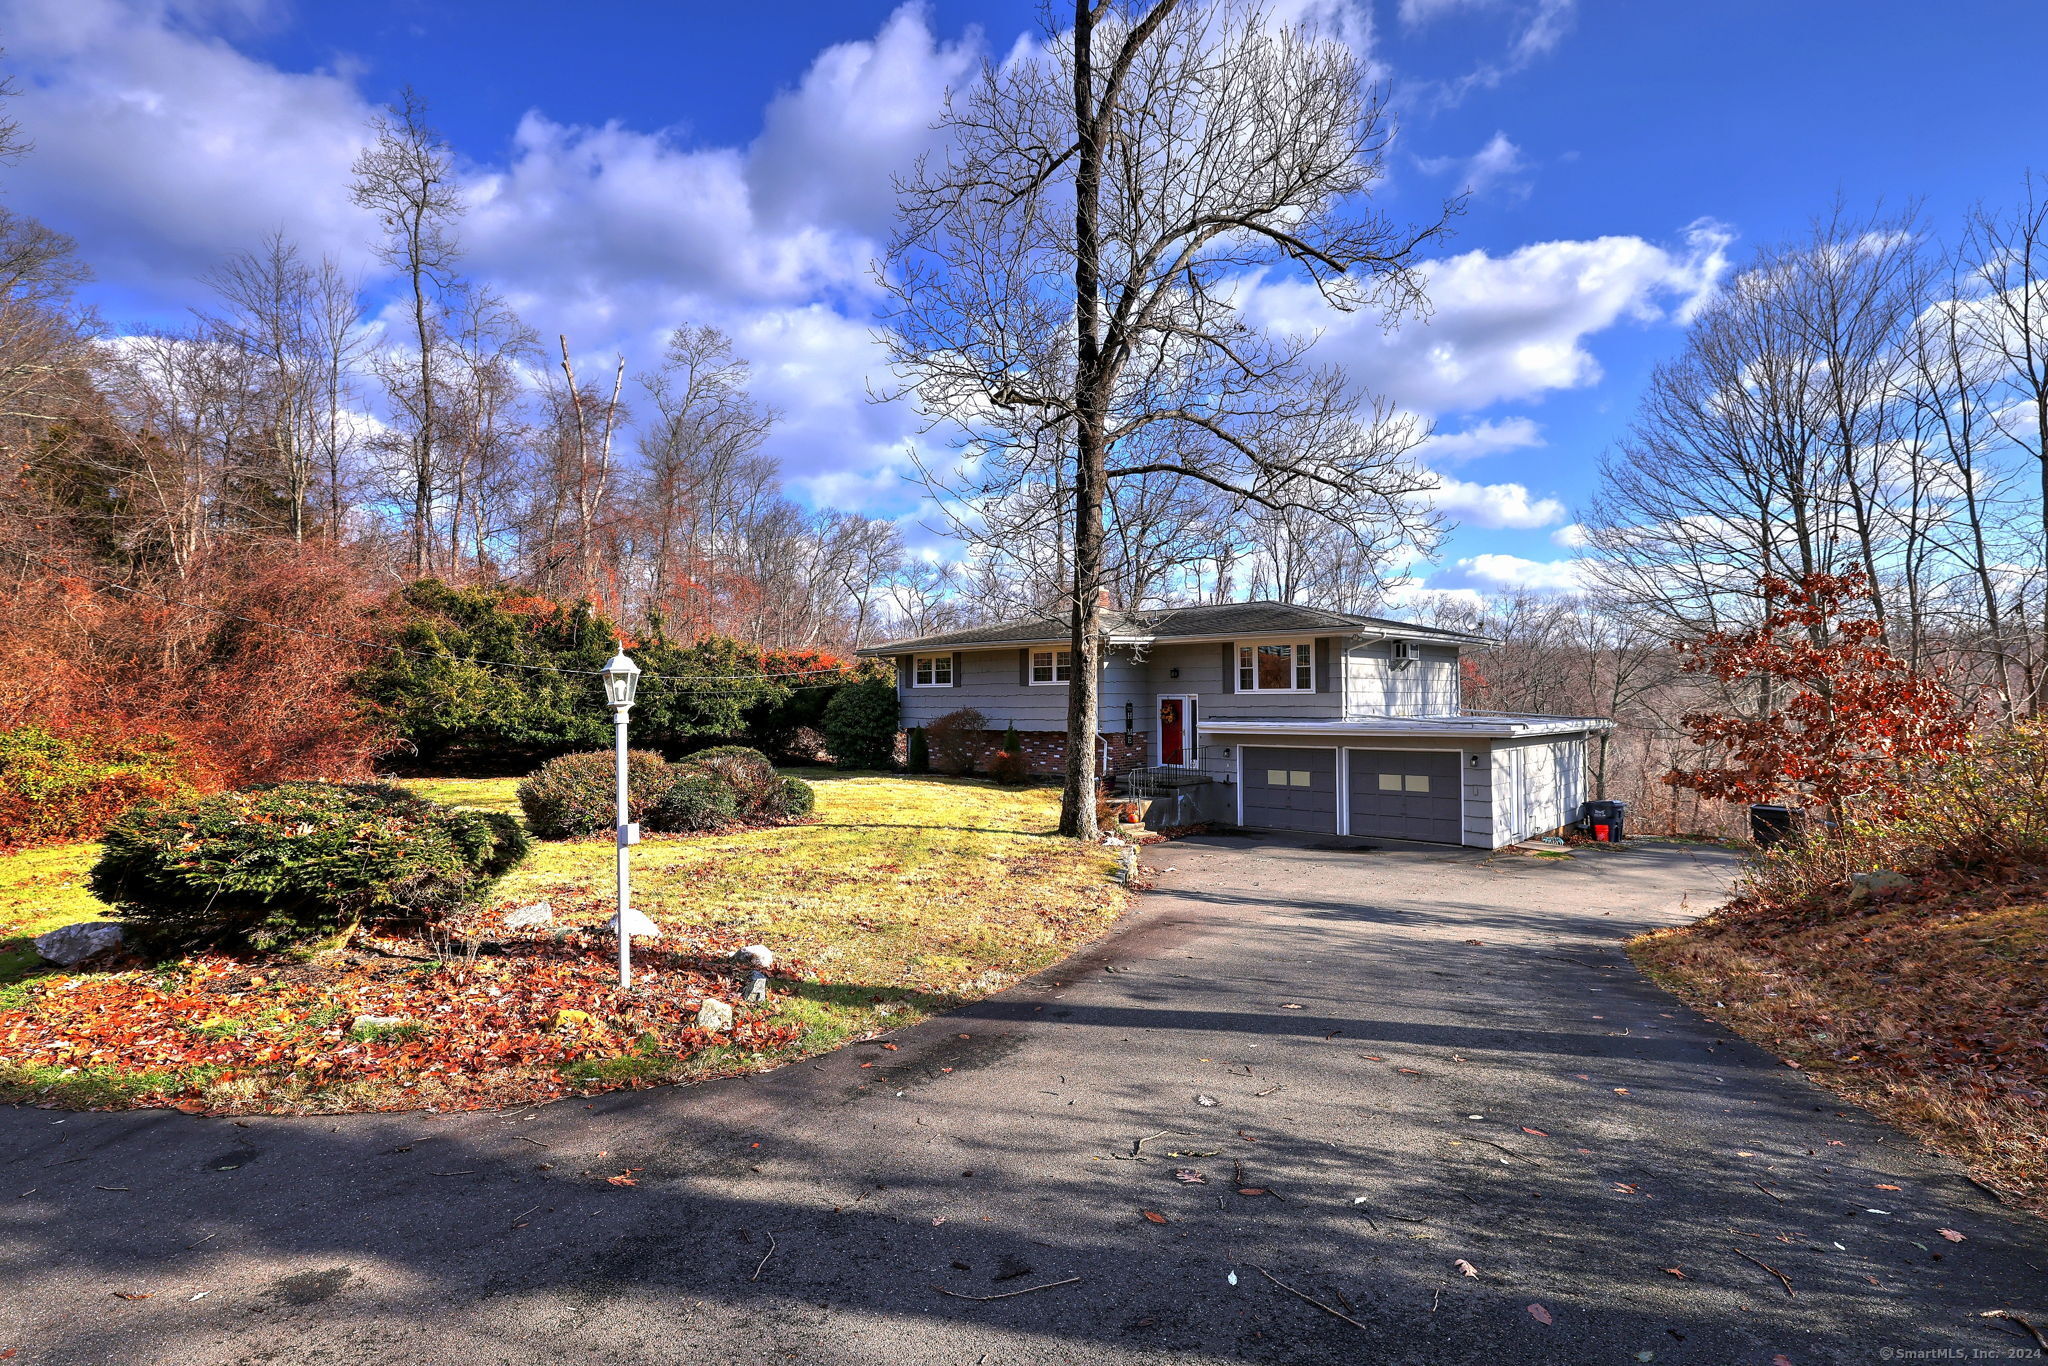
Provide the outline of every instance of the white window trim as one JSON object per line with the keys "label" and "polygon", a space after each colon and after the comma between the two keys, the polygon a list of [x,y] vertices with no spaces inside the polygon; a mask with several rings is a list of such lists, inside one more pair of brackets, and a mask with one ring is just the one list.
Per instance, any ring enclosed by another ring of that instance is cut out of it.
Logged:
{"label": "white window trim", "polygon": [[[1028,686],[1070,686],[1072,672],[1072,649],[1055,647],[1043,650],[1034,647],[1027,649],[1026,680]],[[1035,677],[1035,656],[1041,653],[1047,653],[1053,656],[1052,670],[1055,677],[1048,680],[1040,680]],[[1066,677],[1060,677],[1061,666],[1058,658],[1063,654],[1067,656]]]}
{"label": "white window trim", "polygon": [[[1300,639],[1248,641],[1233,642],[1233,667],[1235,671],[1235,691],[1239,693],[1285,694],[1304,694],[1317,692],[1315,642],[1313,638]],[[1257,686],[1256,652],[1260,646],[1289,645],[1295,652],[1290,658],[1290,677],[1298,679],[1300,662],[1305,650],[1309,673],[1308,687],[1292,686],[1285,688],[1262,688]],[[1251,686],[1246,685],[1243,652],[1246,648],[1254,651]]]}
{"label": "white window trim", "polygon": [[[950,688],[954,686],[954,657],[950,651],[932,654],[913,655],[910,673],[911,687],[917,689]],[[918,682],[919,662],[930,661],[933,666],[929,672],[935,681],[938,673],[937,665],[942,659],[945,663],[947,678],[945,682]]]}

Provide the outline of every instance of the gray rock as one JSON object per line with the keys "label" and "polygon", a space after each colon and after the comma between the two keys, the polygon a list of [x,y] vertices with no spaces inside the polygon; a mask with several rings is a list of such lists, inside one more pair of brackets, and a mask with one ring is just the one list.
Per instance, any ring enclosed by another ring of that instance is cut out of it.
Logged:
{"label": "gray rock", "polygon": [[[629,908],[626,913],[626,923],[627,933],[633,938],[659,938],[663,932],[660,927],[641,912]],[[617,934],[617,916],[607,923],[608,931]]]}
{"label": "gray rock", "polygon": [[32,940],[36,951],[43,960],[60,966],[71,967],[103,954],[117,951],[123,946],[125,937],[122,926],[114,922],[95,921],[74,923],[48,932]]}
{"label": "gray rock", "polygon": [[1852,874],[1851,879],[1850,901],[1862,901],[1878,893],[1900,889],[1910,885],[1911,879],[1897,872],[1888,870],[1876,870],[1871,872]]}
{"label": "gray rock", "polygon": [[749,1003],[760,1003],[768,1001],[768,980],[765,974],[757,970],[750,975],[749,982],[742,999]]}
{"label": "gray rock", "polygon": [[731,955],[731,961],[737,963],[748,963],[758,971],[764,972],[774,966],[775,958],[773,951],[764,945],[752,944],[737,950]]}
{"label": "gray rock", "polygon": [[697,1027],[718,1032],[726,1032],[732,1029],[734,1021],[734,1013],[731,1005],[723,1001],[715,999],[707,999],[701,1004],[697,1019]]}
{"label": "gray rock", "polygon": [[553,925],[555,916],[549,903],[541,902],[521,907],[507,913],[502,921],[509,930],[524,930]]}
{"label": "gray rock", "polygon": [[388,1028],[413,1023],[408,1017],[400,1015],[385,1015],[363,1014],[354,1018],[351,1025],[351,1031],[367,1029]]}

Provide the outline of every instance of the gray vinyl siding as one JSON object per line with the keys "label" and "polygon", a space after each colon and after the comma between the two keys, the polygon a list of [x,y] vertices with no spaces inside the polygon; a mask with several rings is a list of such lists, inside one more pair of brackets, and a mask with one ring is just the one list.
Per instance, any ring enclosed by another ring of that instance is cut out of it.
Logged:
{"label": "gray vinyl siding", "polygon": [[[1312,692],[1236,692],[1226,687],[1225,656],[1232,647],[1228,642],[1156,643],[1145,652],[1151,693],[1197,693],[1204,725],[1230,717],[1276,719],[1304,718],[1335,719],[1343,716],[1341,681],[1332,672],[1328,690]],[[1170,676],[1177,667],[1179,678]],[[1330,650],[1331,659],[1339,652]]]}
{"label": "gray vinyl siding", "polygon": [[[1012,725],[1023,731],[1065,731],[1069,688],[1063,684],[1031,686],[1023,682],[1022,651],[1017,647],[959,651],[959,686],[922,688],[909,686],[909,655],[898,659],[900,723],[904,728],[923,726],[955,710],[970,706],[982,712],[993,730]],[[1113,650],[1105,661],[1100,704],[1101,730],[1112,733],[1123,730],[1126,702],[1132,702],[1132,716],[1138,730],[1143,732],[1154,704],[1145,669],[1122,650]]]}
{"label": "gray vinyl siding", "polygon": [[1411,657],[1405,667],[1395,669],[1390,642],[1376,641],[1353,646],[1346,654],[1344,717],[1351,718],[1379,716],[1441,716],[1458,714],[1462,702],[1457,648],[1411,642]]}
{"label": "gray vinyl siding", "polygon": [[1493,847],[1500,847],[1522,839],[1547,834],[1577,819],[1587,794],[1585,734],[1502,739],[1494,743],[1491,759],[1491,780],[1499,798],[1500,818]]}
{"label": "gray vinyl siding", "polygon": [[[1100,706],[1101,730],[1112,733],[1124,730],[1127,709],[1135,733],[1151,734],[1161,694],[1195,694],[1202,724],[1209,727],[1231,719],[1354,719],[1378,716],[1455,715],[1459,709],[1459,667],[1456,647],[1416,643],[1410,666],[1394,670],[1386,641],[1345,645],[1343,636],[1317,638],[1319,688],[1312,692],[1236,692],[1230,665],[1233,642],[1160,642],[1142,648],[1114,647],[1106,652]],[[1021,730],[1064,730],[1068,691],[1064,685],[1030,686],[1022,681],[1019,646],[959,650],[959,687],[919,689],[910,685],[909,655],[898,657],[902,725],[922,726],[963,706],[979,709],[996,729],[1013,723]]]}

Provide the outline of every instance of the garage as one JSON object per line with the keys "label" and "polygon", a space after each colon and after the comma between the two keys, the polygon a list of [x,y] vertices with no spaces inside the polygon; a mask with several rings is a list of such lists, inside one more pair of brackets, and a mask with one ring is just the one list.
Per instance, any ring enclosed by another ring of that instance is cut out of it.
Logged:
{"label": "garage", "polygon": [[1242,771],[1239,824],[1250,827],[1332,834],[1337,831],[1337,792],[1336,749],[1248,746],[1241,750]]}
{"label": "garage", "polygon": [[1353,835],[1455,844],[1463,843],[1462,782],[1462,755],[1457,751],[1348,749],[1349,833]]}

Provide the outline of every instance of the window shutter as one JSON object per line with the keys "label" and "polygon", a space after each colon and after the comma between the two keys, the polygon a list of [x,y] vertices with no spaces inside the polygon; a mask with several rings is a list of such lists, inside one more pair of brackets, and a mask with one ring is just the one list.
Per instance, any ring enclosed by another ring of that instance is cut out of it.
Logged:
{"label": "window shutter", "polygon": [[1237,650],[1234,642],[1225,642],[1222,646],[1223,681],[1221,690],[1226,693],[1234,693],[1237,689]]}
{"label": "window shutter", "polygon": [[1331,666],[1332,651],[1330,638],[1320,637],[1314,640],[1314,657],[1315,691],[1320,692],[1332,691]]}
{"label": "window shutter", "polygon": [[953,651],[952,656],[952,686],[956,688],[961,687],[963,682],[963,656],[961,651]]}
{"label": "window shutter", "polygon": [[896,657],[898,684],[899,689],[908,689],[912,683],[912,673],[913,661],[910,655]]}
{"label": "window shutter", "polygon": [[1030,672],[1030,663],[1031,651],[1029,646],[1019,650],[1019,672],[1018,681],[1020,685],[1029,685],[1031,681]]}

